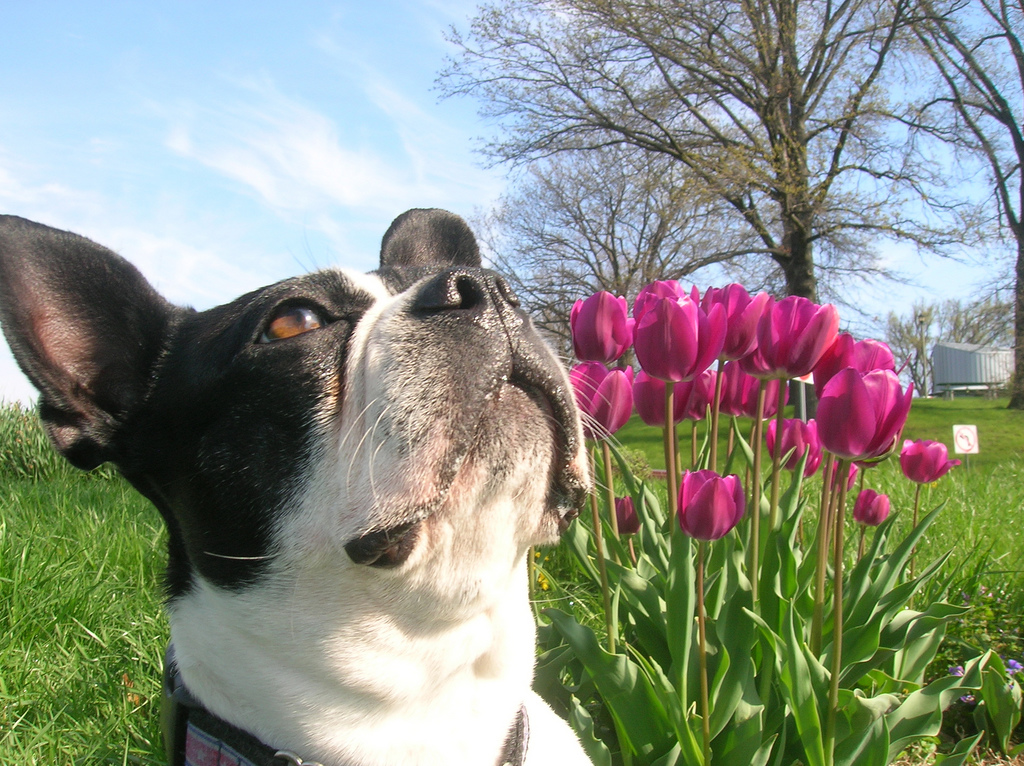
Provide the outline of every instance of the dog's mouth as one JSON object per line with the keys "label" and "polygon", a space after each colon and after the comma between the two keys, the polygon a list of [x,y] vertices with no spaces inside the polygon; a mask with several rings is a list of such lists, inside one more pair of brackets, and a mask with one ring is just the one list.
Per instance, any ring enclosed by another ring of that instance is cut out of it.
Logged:
{"label": "dog's mouth", "polygon": [[[496,392],[490,399],[496,403],[493,412],[501,412],[499,404],[503,396],[519,395],[520,403],[524,397],[539,411],[541,421],[546,424],[552,443],[552,458],[543,512],[550,515],[560,536],[579,514],[587,495],[586,479],[579,469],[579,440],[575,406],[570,394],[560,380],[542,371],[535,372],[528,367],[524,369],[515,368],[509,376],[497,386]],[[429,508],[419,508],[412,518],[390,526],[369,531],[345,544],[346,553],[353,563],[383,569],[399,567],[408,560],[415,548],[423,525],[443,504],[441,497],[431,503]],[[485,428],[478,429],[478,442],[486,438]],[[479,445],[470,445],[465,454],[471,454],[479,450]]]}

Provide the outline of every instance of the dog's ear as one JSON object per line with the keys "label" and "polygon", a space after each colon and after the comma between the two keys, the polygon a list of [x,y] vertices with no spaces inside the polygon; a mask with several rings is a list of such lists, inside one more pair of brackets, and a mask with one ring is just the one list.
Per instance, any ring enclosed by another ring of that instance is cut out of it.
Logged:
{"label": "dog's ear", "polygon": [[480,267],[481,259],[477,242],[470,228],[461,217],[441,209],[411,209],[394,220],[382,239],[380,268],[395,267],[417,267],[456,266]]}
{"label": "dog's ear", "polygon": [[88,469],[116,457],[112,446],[118,429],[145,392],[152,368],[163,344],[174,308],[158,295],[134,266],[114,253],[82,237],[11,216],[0,216],[0,322],[18,365],[40,391],[39,413],[53,444],[77,467]]}

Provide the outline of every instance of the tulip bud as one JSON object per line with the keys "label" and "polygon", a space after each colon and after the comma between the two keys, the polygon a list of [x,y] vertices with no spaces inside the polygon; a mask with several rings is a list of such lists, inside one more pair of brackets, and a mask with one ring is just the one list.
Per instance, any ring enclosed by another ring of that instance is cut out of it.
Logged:
{"label": "tulip bud", "polygon": [[815,420],[804,421],[797,419],[784,419],[782,427],[782,440],[776,439],[776,420],[768,422],[766,434],[768,450],[773,459],[778,455],[780,459],[792,450],[792,453],[784,466],[788,470],[795,470],[804,453],[809,453],[804,469],[804,477],[810,477],[815,473],[822,460],[822,450]]}
{"label": "tulip bud", "polygon": [[637,319],[634,331],[634,345],[637,358],[641,366],[648,374],[665,381],[680,382],[692,379],[708,368],[719,355],[725,341],[726,319],[722,306],[714,306],[710,314],[706,314],[691,297],[683,296],[676,299],[648,297],[645,301],[642,316]]}
{"label": "tulip bud", "polygon": [[677,385],[677,394],[679,399],[683,400],[682,419],[690,421],[700,421],[705,419],[708,409],[711,405],[715,389],[716,371],[708,369],[691,380]]}
{"label": "tulip bud", "polygon": [[838,330],[839,318],[837,309],[830,304],[819,306],[804,298],[796,296],[790,296],[778,302],[767,301],[757,328],[757,348],[741,360],[745,371],[759,378],[792,378],[801,377],[810,373],[823,354],[834,343]]}
{"label": "tulip bud", "polygon": [[952,467],[960,465],[960,460],[948,460],[948,451],[946,445],[940,442],[924,440],[913,441],[905,440],[900,456],[900,465],[905,476],[912,481],[921,484],[930,483],[936,481],[947,473]]}
{"label": "tulip bud", "polygon": [[616,499],[615,508],[618,530],[620,535],[629,535],[637,533],[640,528],[640,521],[631,497],[628,496]]}
{"label": "tulip bud", "polygon": [[[720,412],[737,417],[743,416],[752,418],[756,416],[756,404],[760,380],[744,372],[740,361],[730,361],[723,365],[720,407]],[[763,417],[770,418],[776,415],[779,385],[786,385],[781,381],[775,379],[766,381],[766,390]],[[788,386],[784,393],[784,405],[788,400]]]}
{"label": "tulip bud", "polygon": [[717,540],[732,530],[743,516],[745,504],[743,489],[739,477],[735,475],[724,477],[709,469],[683,473],[679,490],[678,516],[681,529],[689,535],[701,540]]}
{"label": "tulip bud", "polygon": [[719,358],[723,360],[737,360],[751,353],[757,345],[756,331],[758,323],[770,297],[767,293],[762,292],[752,297],[740,284],[730,284],[723,288],[708,288],[701,302],[702,309],[708,314],[714,305],[721,305],[725,311],[727,319],[727,329],[725,342]]}
{"label": "tulip bud", "polygon": [[887,370],[876,370],[864,373],[849,366],[836,374],[825,387],[819,402],[817,414],[818,433],[823,446],[839,458],[863,461],[882,457],[892,451],[909,413],[912,395],[912,384],[904,393],[895,372]]}
{"label": "tulip bud", "polygon": [[[642,421],[649,426],[664,427],[665,423],[665,382],[651,376],[641,369],[633,378],[633,399],[636,410]],[[676,394],[673,400],[673,420],[677,423],[684,419],[684,412],[687,402],[687,398]]]}
{"label": "tulip bud", "polygon": [[570,321],[574,350],[579,361],[594,361],[611,364],[620,357],[632,343],[634,321],[628,316],[628,305],[625,298],[618,298],[603,290],[584,300],[577,300],[571,311]]}
{"label": "tulip bud", "polygon": [[815,392],[819,400],[826,384],[837,372],[847,367],[853,367],[862,372],[880,369],[895,371],[895,362],[893,354],[887,345],[880,341],[869,339],[855,342],[849,333],[841,333],[815,366],[813,371]]}
{"label": "tulip bud", "polygon": [[569,375],[574,391],[577,404],[583,415],[584,434],[587,438],[596,439],[606,438],[621,428],[629,419],[632,413],[632,369],[609,369],[599,362],[586,362],[574,367]]}
{"label": "tulip bud", "polygon": [[886,520],[890,512],[890,501],[887,495],[878,493],[869,488],[861,491],[856,499],[853,511],[853,517],[856,522],[870,526],[877,526]]}

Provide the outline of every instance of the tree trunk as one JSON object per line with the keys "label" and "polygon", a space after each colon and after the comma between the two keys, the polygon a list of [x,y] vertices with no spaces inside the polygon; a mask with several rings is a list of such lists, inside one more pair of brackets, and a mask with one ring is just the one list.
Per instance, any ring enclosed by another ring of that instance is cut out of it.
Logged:
{"label": "tree trunk", "polygon": [[1015,285],[1014,356],[1014,370],[1011,382],[1011,394],[1008,408],[1024,410],[1024,237],[1018,236],[1016,241],[1017,245],[1017,253],[1015,273]]}
{"label": "tree trunk", "polygon": [[786,280],[787,294],[806,298],[812,301],[817,302],[817,283],[811,244],[808,234],[811,230],[810,221],[798,223],[787,223],[784,231],[783,244],[787,254],[784,261],[780,261]]}

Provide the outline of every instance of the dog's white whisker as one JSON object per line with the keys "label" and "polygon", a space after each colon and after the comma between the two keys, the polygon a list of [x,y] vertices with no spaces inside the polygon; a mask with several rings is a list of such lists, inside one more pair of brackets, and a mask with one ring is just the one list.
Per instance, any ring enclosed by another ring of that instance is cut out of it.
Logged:
{"label": "dog's white whisker", "polygon": [[262,561],[274,559],[275,555],[251,556],[238,556],[215,553],[210,551],[203,551],[203,555],[221,559],[239,561]]}
{"label": "dog's white whisker", "polygon": [[[372,442],[372,436],[378,426],[382,420],[389,412],[389,406],[385,406],[378,415],[372,427],[365,428],[358,444],[353,452],[349,462],[345,485],[347,489],[351,487],[351,474],[356,465],[359,455],[368,439]],[[369,467],[372,474],[372,462],[373,458],[372,454],[369,461]]]}

